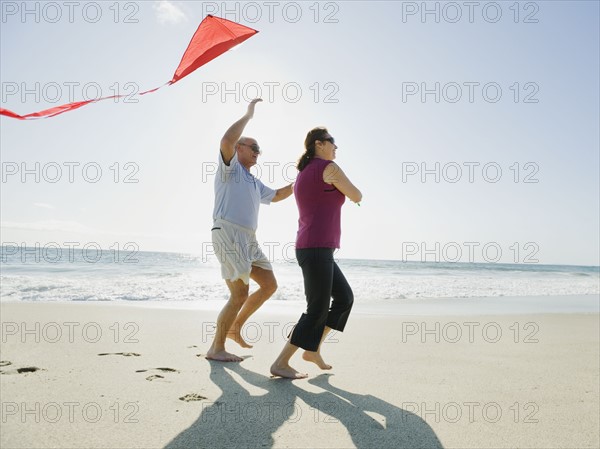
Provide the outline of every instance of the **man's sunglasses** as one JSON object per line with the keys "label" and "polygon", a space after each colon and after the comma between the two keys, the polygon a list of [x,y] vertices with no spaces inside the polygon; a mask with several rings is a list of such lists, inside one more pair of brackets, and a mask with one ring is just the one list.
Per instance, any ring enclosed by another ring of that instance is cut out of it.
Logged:
{"label": "man's sunglasses", "polygon": [[332,144],[336,145],[335,144],[334,139],[333,137],[330,137],[322,139],[317,139],[323,142],[328,141]]}
{"label": "man's sunglasses", "polygon": [[259,145],[254,143],[252,144],[240,143],[238,144],[243,145],[249,147],[254,153],[261,154],[261,151]]}

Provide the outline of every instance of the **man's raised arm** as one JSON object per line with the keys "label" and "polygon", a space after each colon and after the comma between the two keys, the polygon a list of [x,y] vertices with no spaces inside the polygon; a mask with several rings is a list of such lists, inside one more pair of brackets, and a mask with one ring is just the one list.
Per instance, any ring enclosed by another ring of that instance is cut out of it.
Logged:
{"label": "man's raised arm", "polygon": [[245,127],[249,120],[253,118],[256,103],[260,102],[263,100],[259,98],[252,100],[249,104],[246,114],[232,125],[230,127],[225,133],[221,140],[220,149],[223,159],[226,164],[229,164],[235,153],[235,145],[240,138]]}

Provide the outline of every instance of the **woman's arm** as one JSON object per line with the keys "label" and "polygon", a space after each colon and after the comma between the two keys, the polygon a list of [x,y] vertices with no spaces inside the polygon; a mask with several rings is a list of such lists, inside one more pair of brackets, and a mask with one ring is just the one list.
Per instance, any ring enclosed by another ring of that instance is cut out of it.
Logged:
{"label": "woman's arm", "polygon": [[333,185],[353,202],[358,203],[362,200],[362,194],[359,189],[354,186],[340,167],[332,161],[325,169],[323,173],[323,181]]}

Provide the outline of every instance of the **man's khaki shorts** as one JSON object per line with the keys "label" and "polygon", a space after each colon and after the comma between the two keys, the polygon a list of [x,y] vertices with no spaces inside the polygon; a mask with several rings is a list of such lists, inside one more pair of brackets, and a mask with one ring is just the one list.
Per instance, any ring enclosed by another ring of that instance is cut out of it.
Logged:
{"label": "man's khaki shorts", "polygon": [[216,219],[213,225],[212,232],[212,241],[216,255],[221,265],[221,270],[222,278],[232,282],[241,279],[245,284],[249,284],[251,270],[253,266],[272,271],[272,266],[258,244],[254,230],[220,219]]}

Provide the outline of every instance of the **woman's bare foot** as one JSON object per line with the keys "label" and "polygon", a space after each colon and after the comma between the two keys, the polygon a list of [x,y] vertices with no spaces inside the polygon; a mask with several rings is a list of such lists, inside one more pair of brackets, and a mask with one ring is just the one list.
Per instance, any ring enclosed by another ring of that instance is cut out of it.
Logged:
{"label": "woman's bare foot", "polygon": [[305,351],[303,352],[302,358],[307,361],[315,363],[315,364],[321,368],[321,369],[326,370],[332,369],[332,366],[324,362],[319,352]]}
{"label": "woman's bare foot", "polygon": [[288,365],[281,365],[274,363],[271,367],[270,371],[272,375],[287,378],[294,379],[298,379],[307,378],[309,374],[301,373],[292,368]]}
{"label": "woman's bare foot", "polygon": [[224,350],[219,351],[215,351],[210,349],[204,358],[211,360],[226,362],[241,362],[243,359],[240,357],[230,353]]}
{"label": "woman's bare foot", "polygon": [[233,340],[241,346],[241,347],[246,348],[252,348],[253,346],[244,341],[239,331],[231,330],[226,334],[226,337]]}

